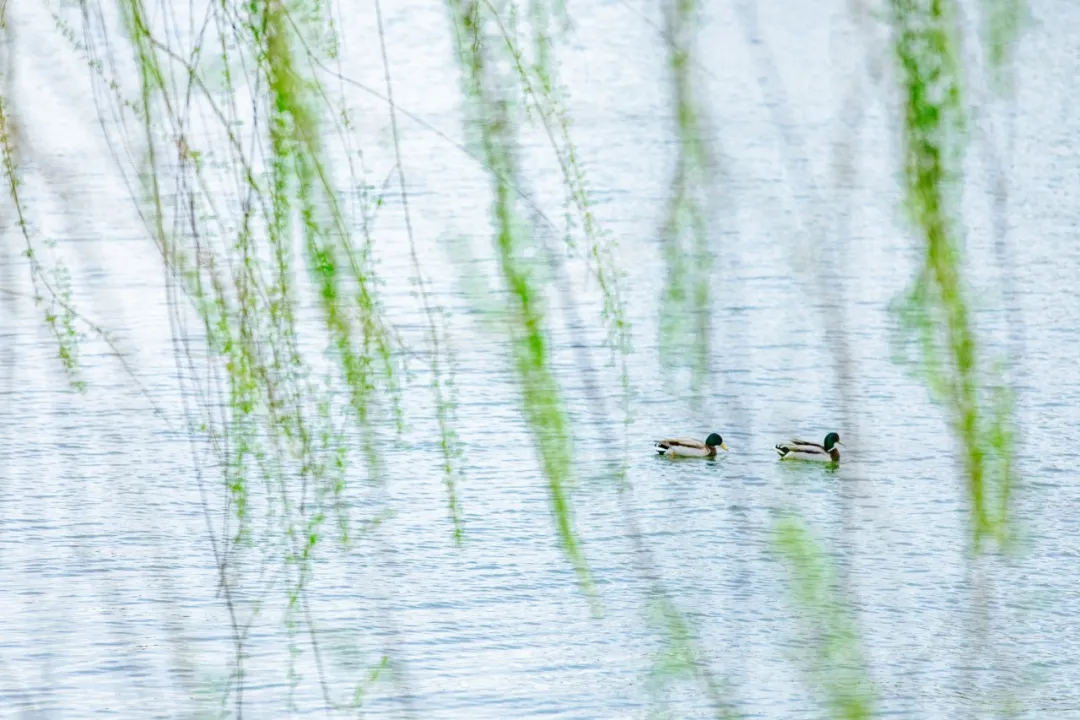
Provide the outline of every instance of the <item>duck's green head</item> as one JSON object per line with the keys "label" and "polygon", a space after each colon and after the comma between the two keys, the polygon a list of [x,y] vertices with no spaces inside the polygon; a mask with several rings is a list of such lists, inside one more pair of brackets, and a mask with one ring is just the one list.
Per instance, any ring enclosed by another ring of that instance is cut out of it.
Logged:
{"label": "duck's green head", "polygon": [[839,434],[835,432],[830,432],[825,438],[824,443],[824,447],[827,451],[831,451],[836,445],[842,445]]}
{"label": "duck's green head", "polygon": [[725,451],[729,451],[727,447],[724,443],[721,436],[716,433],[711,433],[705,441],[706,446],[711,447],[719,447]]}

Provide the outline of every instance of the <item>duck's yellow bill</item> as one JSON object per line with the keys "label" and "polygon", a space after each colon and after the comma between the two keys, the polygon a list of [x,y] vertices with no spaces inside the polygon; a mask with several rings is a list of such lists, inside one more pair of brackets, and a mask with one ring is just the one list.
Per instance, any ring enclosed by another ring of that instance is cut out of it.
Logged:
{"label": "duck's yellow bill", "polygon": [[719,446],[721,448],[725,451],[728,451],[728,448],[725,443],[721,442]]}

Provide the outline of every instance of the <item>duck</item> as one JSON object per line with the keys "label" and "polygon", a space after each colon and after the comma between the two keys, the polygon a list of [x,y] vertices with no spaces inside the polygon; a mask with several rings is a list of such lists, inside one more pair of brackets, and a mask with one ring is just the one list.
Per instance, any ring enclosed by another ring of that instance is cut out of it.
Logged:
{"label": "duck", "polygon": [[781,460],[793,459],[826,462],[839,462],[840,456],[838,446],[842,446],[839,434],[835,432],[830,432],[825,436],[823,445],[816,443],[797,439],[793,439],[789,442],[776,444],[775,448],[779,455]]}
{"label": "duck", "polygon": [[690,438],[672,438],[655,441],[654,446],[658,454],[670,457],[716,457],[718,447],[726,452],[729,450],[718,433],[711,433],[704,442]]}

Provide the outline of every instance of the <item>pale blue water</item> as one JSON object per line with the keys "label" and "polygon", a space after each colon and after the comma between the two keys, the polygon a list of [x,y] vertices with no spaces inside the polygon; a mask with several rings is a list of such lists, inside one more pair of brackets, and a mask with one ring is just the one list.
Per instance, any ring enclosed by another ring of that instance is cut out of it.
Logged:
{"label": "pale blue water", "polygon": [[[1033,2],[1033,20],[1019,48],[1016,103],[996,103],[978,125],[993,132],[1010,183],[1006,280],[992,234],[984,145],[974,136],[964,197],[972,297],[987,350],[1017,353],[1020,491],[1014,511],[1024,539],[1015,559],[968,557],[967,499],[944,416],[918,380],[892,361],[890,302],[904,291],[914,267],[898,186],[897,107],[884,26],[855,26],[847,3],[758,2],[755,38],[738,3],[709,3],[701,32],[701,94],[709,100],[720,166],[711,236],[715,257],[712,371],[701,410],[692,410],[687,385],[666,380],[658,365],[657,310],[664,277],[659,236],[675,150],[658,11],[651,3],[571,2],[573,28],[561,57],[576,141],[602,226],[617,240],[634,335],[630,456],[631,503],[658,575],[695,628],[709,668],[745,717],[822,717],[801,660],[810,645],[772,545],[775,519],[794,508],[835,555],[846,581],[881,714],[909,718],[989,717],[1009,697],[1024,717],[1080,717],[1076,519],[1080,496],[1071,459],[1080,398],[1075,198],[1080,188],[1074,96],[1080,11],[1066,2]],[[674,717],[708,717],[708,700],[688,677],[658,692],[651,672],[664,637],[649,620],[648,582],[612,477],[621,453],[618,375],[607,365],[595,288],[576,261],[568,266],[584,325],[574,329],[553,295],[554,362],[577,427],[575,514],[603,613],[595,617],[556,541],[544,482],[526,429],[505,342],[461,290],[460,277],[493,274],[485,171],[448,141],[404,117],[399,121],[420,254],[437,303],[448,308],[464,466],[465,545],[452,545],[424,363],[412,362],[403,440],[387,429],[385,494],[366,488],[360,468],[349,476],[356,514],[393,513],[347,553],[328,540],[306,593],[321,652],[316,660],[302,624],[291,677],[283,546],[244,551],[236,558],[237,603],[261,608],[246,637],[244,716],[357,715],[345,707],[362,687],[366,716],[423,718],[643,718],[667,701]],[[56,240],[72,272],[77,307],[110,331],[166,417],[157,416],[101,341],[88,336],[81,351],[87,393],[70,393],[31,295],[21,236],[7,223],[0,275],[0,715],[7,717],[203,717],[236,711],[235,694],[220,704],[233,667],[231,631],[203,511],[219,529],[223,492],[202,448],[198,474],[184,425],[160,255],[144,231],[95,118],[87,71],[42,7],[9,6],[16,70],[9,101],[22,126],[26,204],[40,236]],[[383,7],[397,102],[460,143],[463,133],[447,20],[440,5],[410,1]],[[400,203],[390,196],[374,227],[387,313],[410,345],[423,348],[424,321],[412,288]],[[394,166],[386,104],[356,90],[346,91],[371,184],[380,185]],[[362,2],[341,17],[344,73],[378,90],[383,83],[371,5]],[[830,429],[841,431],[849,448],[839,471],[778,465],[770,446],[794,434],[819,439]],[[542,132],[528,131],[523,152],[526,181],[550,218],[562,222],[559,176]],[[722,433],[733,452],[715,462],[668,462],[650,454],[652,437]],[[838,311],[852,354],[849,406],[843,404],[824,313]],[[592,398],[574,346],[584,344],[595,367],[599,397]],[[402,672],[365,683],[388,647]],[[460,237],[471,243],[473,263],[448,248]],[[1020,319],[1020,334],[1008,335],[1002,306]],[[130,175],[142,160],[120,154]],[[841,309],[823,299],[819,276]],[[1006,155],[1009,115],[1016,139]]]}

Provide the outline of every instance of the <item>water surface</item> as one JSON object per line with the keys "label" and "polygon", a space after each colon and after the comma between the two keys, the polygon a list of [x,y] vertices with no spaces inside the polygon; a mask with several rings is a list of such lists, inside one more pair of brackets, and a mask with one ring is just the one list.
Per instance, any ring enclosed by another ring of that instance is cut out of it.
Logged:
{"label": "water surface", "polygon": [[[1008,156],[1009,232],[1004,273],[990,224],[987,162],[974,144],[964,187],[967,250],[978,323],[989,353],[1018,352],[1019,467],[1025,480],[1014,510],[1023,540],[1016,558],[970,559],[966,492],[944,415],[909,369],[892,362],[890,302],[904,291],[915,266],[901,208],[895,92],[870,69],[889,60],[882,27],[861,35],[842,3],[796,4],[757,2],[756,33],[735,4],[711,3],[701,30],[702,95],[708,98],[719,163],[711,239],[715,260],[712,369],[703,388],[666,376],[659,365],[657,314],[664,278],[660,239],[674,158],[670,93],[655,8],[632,2],[572,3],[573,28],[561,59],[576,139],[602,226],[616,239],[633,329],[629,501],[663,583],[696,629],[709,666],[746,717],[820,717],[800,659],[810,646],[773,545],[775,518],[795,509],[837,558],[884,715],[915,718],[978,717],[1010,697],[1023,717],[1080,717],[1074,506],[1080,501],[1069,451],[1080,415],[1075,197],[1080,191],[1072,100],[1080,66],[1075,47],[1080,11],[1066,2],[1033,3],[1034,22],[1019,47],[1018,97],[981,120],[999,138],[1016,133]],[[526,426],[505,340],[461,287],[462,276],[494,275],[485,170],[445,138],[403,118],[402,141],[416,236],[435,302],[449,310],[465,477],[460,486],[467,540],[452,544],[424,362],[413,362],[404,436],[385,445],[384,522],[348,552],[326,546],[307,595],[322,654],[287,630],[285,573],[276,548],[242,554],[240,605],[262,607],[247,636],[243,706],[250,717],[324,713],[323,678],[335,703],[348,703],[361,686],[365,715],[431,718],[642,717],[665,700],[677,717],[708,717],[708,701],[687,677],[664,686],[653,673],[664,635],[650,620],[648,585],[618,494],[620,390],[594,309],[597,292],[577,262],[568,266],[585,319],[578,327],[552,298],[554,360],[576,428],[574,508],[602,612],[595,617],[556,541],[546,489]],[[235,695],[219,708],[232,668],[232,634],[206,524],[221,522],[222,491],[185,430],[160,256],[142,228],[93,115],[86,69],[40,7],[9,7],[18,51],[12,99],[25,130],[25,199],[39,231],[66,253],[80,310],[111,331],[165,417],[157,415],[99,339],[86,338],[81,355],[88,392],[71,393],[31,296],[18,230],[6,230],[0,305],[0,524],[0,707],[6,717],[198,717],[235,710]],[[461,104],[446,17],[439,6],[410,0],[384,8],[398,104],[461,142]],[[413,288],[400,202],[389,196],[375,228],[385,308],[409,345],[423,349],[425,321]],[[343,69],[372,88],[382,82],[371,8],[362,3],[342,18]],[[394,167],[388,115],[378,99],[348,90],[373,184]],[[779,465],[770,446],[794,434],[815,438],[841,431],[849,449],[839,470]],[[525,130],[522,155],[530,190],[553,219],[562,217],[559,176],[541,132]],[[651,455],[648,441],[664,434],[704,436],[721,432],[733,452],[714,462],[672,462]],[[853,357],[846,405],[825,314],[838,313]],[[401,671],[364,683],[389,646]],[[575,350],[584,344],[595,370],[594,394]],[[471,263],[448,248],[463,237],[473,250]],[[1010,335],[1001,307],[1021,320]]]}

